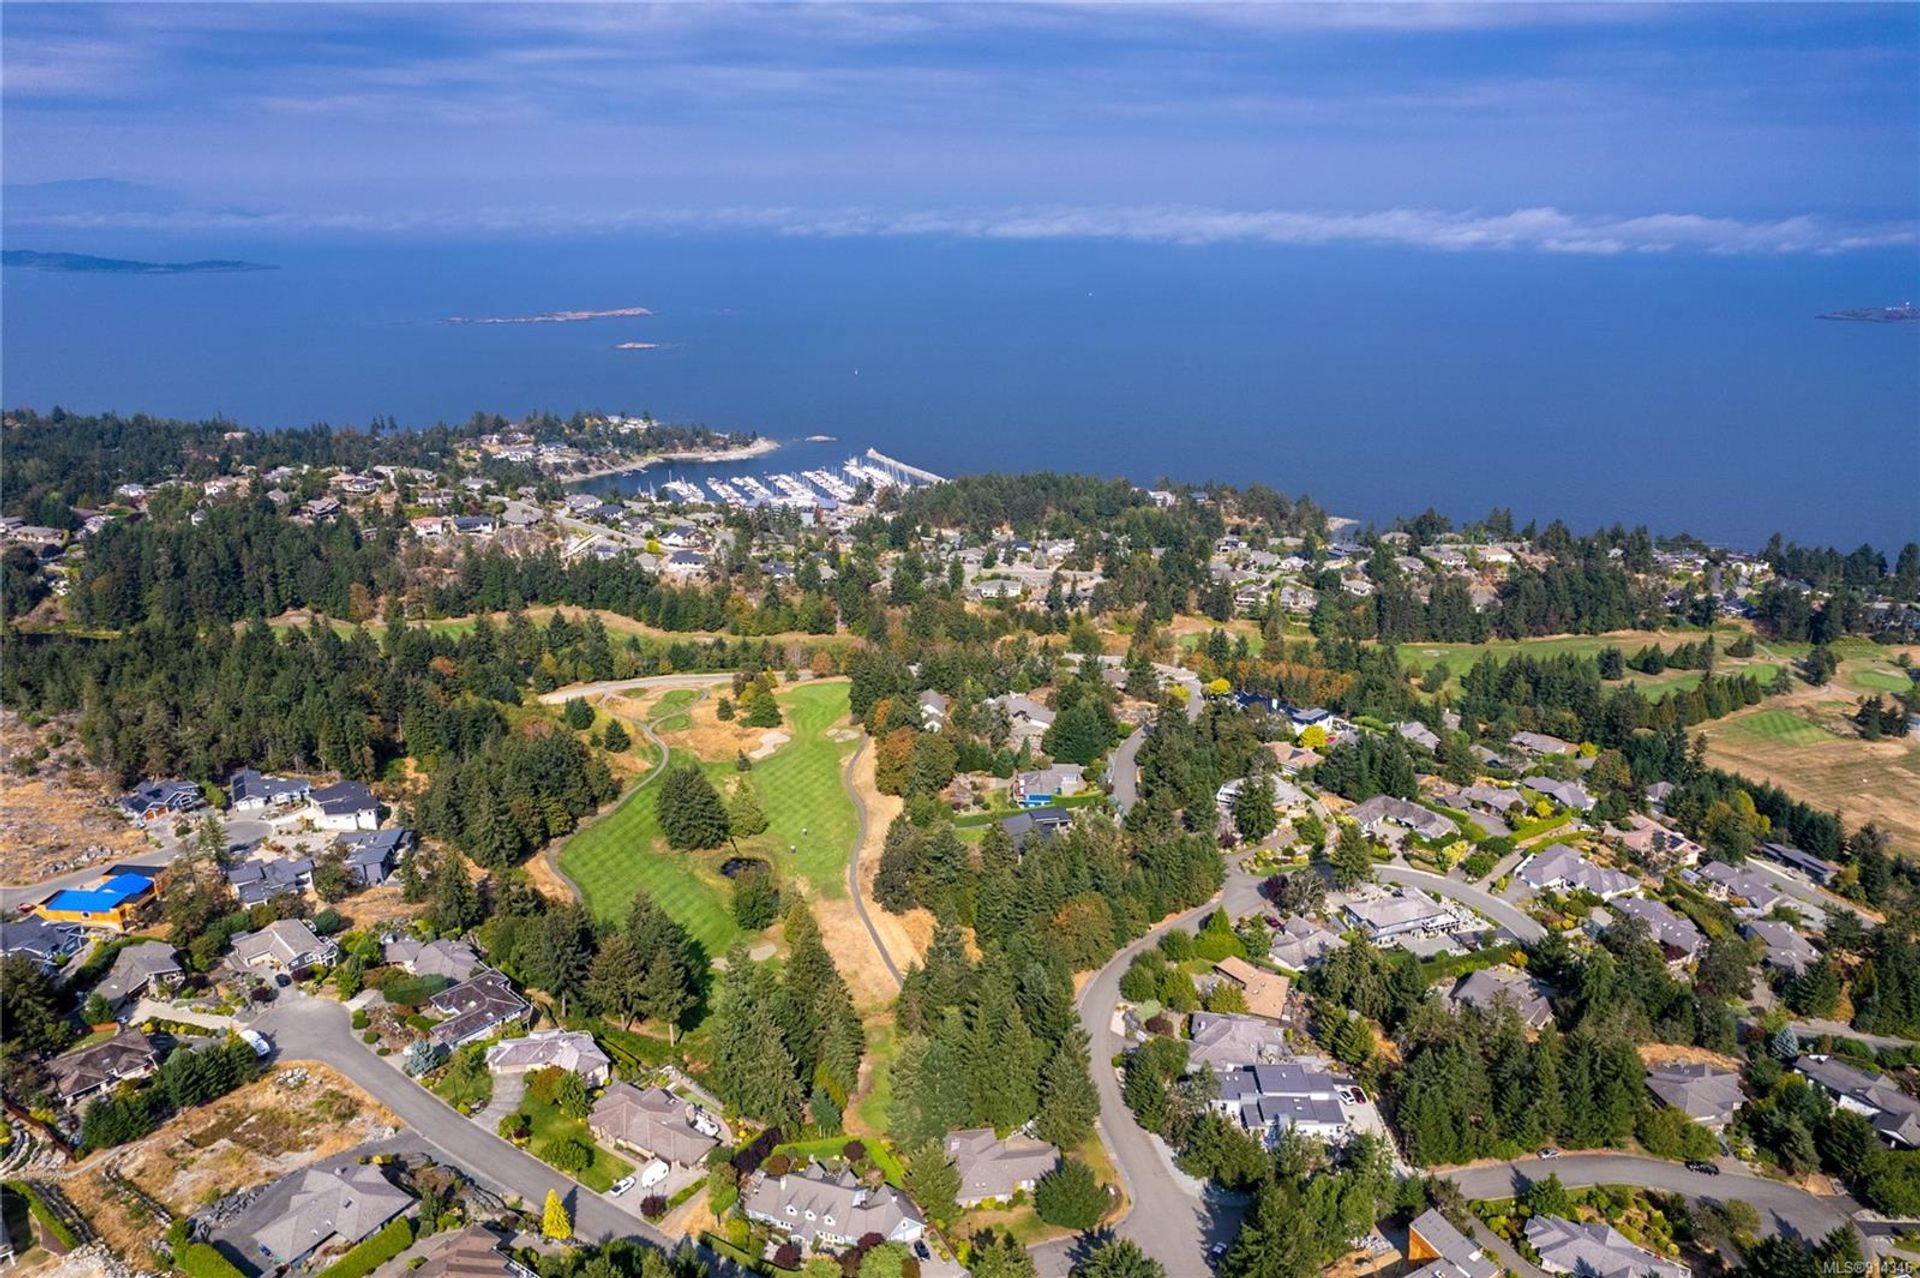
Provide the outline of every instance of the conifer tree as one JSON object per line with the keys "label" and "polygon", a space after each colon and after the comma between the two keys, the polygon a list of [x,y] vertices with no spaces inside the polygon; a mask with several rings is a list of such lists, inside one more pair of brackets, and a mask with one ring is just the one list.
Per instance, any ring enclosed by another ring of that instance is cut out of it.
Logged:
{"label": "conifer tree", "polygon": [[573,1228],[570,1216],[558,1192],[550,1189],[547,1194],[543,1211],[542,1232],[546,1238],[558,1241],[569,1241],[573,1235]]}
{"label": "conifer tree", "polygon": [[720,846],[728,837],[729,829],[726,811],[712,785],[698,766],[689,764],[675,767],[663,779],[658,805],[659,823],[670,847],[681,851],[706,849]]}
{"label": "conifer tree", "polygon": [[1041,1075],[1039,1108],[1036,1117],[1036,1131],[1041,1138],[1064,1150],[1077,1147],[1091,1134],[1099,1109],[1099,1098],[1091,1077],[1088,1039],[1084,1030],[1076,1023],[1057,1044]]}

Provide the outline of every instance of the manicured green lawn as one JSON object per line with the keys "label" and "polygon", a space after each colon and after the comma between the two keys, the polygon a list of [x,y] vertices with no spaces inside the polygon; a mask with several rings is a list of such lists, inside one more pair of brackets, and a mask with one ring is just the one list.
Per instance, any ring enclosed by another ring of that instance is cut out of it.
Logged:
{"label": "manicured green lawn", "polygon": [[[768,858],[784,873],[804,877],[817,894],[844,897],[844,873],[857,831],[857,816],[839,778],[840,767],[855,745],[830,739],[826,732],[844,725],[848,707],[848,684],[835,682],[787,686],[779,691],[785,731],[793,738],[772,756],[755,763],[750,774],[770,823],[768,833],[738,842],[738,854]],[[623,918],[636,890],[644,889],[714,955],[722,952],[741,934],[731,915],[729,886],[717,867],[736,852],[731,846],[698,854],[668,851],[658,825],[654,785],[642,782],[611,812],[572,838],[559,854],[559,865],[579,886],[595,915],[611,920]],[[738,775],[731,759],[701,761],[716,788],[727,795]],[[661,699],[683,705],[697,695],[691,689],[676,689]]]}
{"label": "manicured green lawn", "polygon": [[1864,692],[1902,692],[1913,686],[1913,680],[1905,673],[1896,669],[1882,669],[1870,664],[1859,668],[1844,670],[1841,675],[1842,682]]}
{"label": "manicured green lawn", "polygon": [[1743,736],[1795,745],[1809,745],[1830,739],[1831,734],[1821,727],[1783,709],[1767,709],[1758,713],[1729,720],[1719,731],[1729,736]]}
{"label": "manicured green lawn", "polygon": [[671,732],[684,730],[691,727],[691,716],[686,713],[673,713],[655,722],[654,726],[657,731]]}
{"label": "manicured green lawn", "polygon": [[543,1157],[546,1146],[575,1138],[594,1150],[593,1163],[576,1176],[585,1187],[604,1193],[615,1181],[633,1171],[633,1165],[597,1145],[584,1120],[566,1117],[555,1105],[542,1102],[529,1095],[523,1099],[520,1109],[531,1118],[532,1136],[529,1148],[538,1157]]}

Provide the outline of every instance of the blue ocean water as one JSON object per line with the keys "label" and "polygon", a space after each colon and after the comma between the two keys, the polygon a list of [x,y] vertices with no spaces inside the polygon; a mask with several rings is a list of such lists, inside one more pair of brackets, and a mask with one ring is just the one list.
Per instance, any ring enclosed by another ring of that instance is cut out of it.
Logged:
{"label": "blue ocean water", "polygon": [[[695,237],[538,239],[507,243],[218,241],[122,236],[36,242],[10,234],[7,246],[159,260],[243,256],[281,269],[237,275],[113,276],[6,270],[1,351],[5,405],[220,415],[261,427],[391,416],[408,425],[541,408],[641,412],[793,440],[818,432],[839,442],[777,454],[758,470],[835,462],[868,446],[943,473],[1058,468],[1151,479],[1259,481],[1377,521],[1432,506],[1467,519],[1498,505],[1584,530],[1618,521],[1753,546],[1777,529],[1801,541],[1892,546],[1920,535],[1920,327],[1816,321],[1819,312],[1915,296],[1914,255],[1896,252],[1822,257],[1577,256],[1054,242]],[[566,324],[446,325],[444,318],[639,306],[654,315]],[[616,351],[622,341],[658,342],[655,350]]]}

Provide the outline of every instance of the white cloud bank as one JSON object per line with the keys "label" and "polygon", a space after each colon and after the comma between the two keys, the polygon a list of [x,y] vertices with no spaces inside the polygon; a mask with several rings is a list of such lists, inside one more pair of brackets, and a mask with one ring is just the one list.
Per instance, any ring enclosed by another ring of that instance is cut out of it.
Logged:
{"label": "white cloud bank", "polygon": [[1748,220],[1683,213],[1618,216],[1573,214],[1547,206],[1496,214],[1409,209],[1354,213],[1278,210],[1235,210],[1173,205],[1097,207],[1047,206],[976,211],[811,210],[787,207],[643,208],[615,210],[474,208],[422,213],[173,211],[168,213],[76,212],[7,219],[13,229],[393,233],[757,233],[819,238],[904,237],[1021,240],[1109,240],[1180,245],[1257,244],[1284,246],[1380,245],[1453,252],[1506,251],[1600,255],[1683,252],[1729,255],[1825,254],[1920,245],[1920,224],[1908,220],[1848,225],[1809,215],[1775,220]]}

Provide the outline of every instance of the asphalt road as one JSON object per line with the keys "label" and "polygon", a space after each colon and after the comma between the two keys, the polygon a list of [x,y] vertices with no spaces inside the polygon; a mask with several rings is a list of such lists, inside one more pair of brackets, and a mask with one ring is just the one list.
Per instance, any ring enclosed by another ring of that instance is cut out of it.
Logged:
{"label": "asphalt road", "polygon": [[1387,882],[1413,887],[1466,904],[1505,927],[1522,941],[1534,942],[1545,938],[1546,929],[1514,905],[1486,890],[1461,881],[1400,865],[1384,864],[1376,867],[1376,876]]}
{"label": "asphalt road", "polygon": [[1720,1203],[1737,1199],[1751,1204],[1760,1215],[1763,1231],[1770,1233],[1786,1231],[1815,1239],[1848,1222],[1860,1206],[1848,1197],[1820,1197],[1783,1182],[1759,1178],[1733,1167],[1715,1175],[1692,1172],[1680,1164],[1647,1157],[1612,1153],[1568,1154],[1552,1159],[1527,1159],[1508,1164],[1469,1168],[1437,1173],[1452,1179],[1470,1199],[1503,1198],[1519,1195],[1533,1181],[1554,1173],[1570,1189],[1606,1184],[1648,1187]]}
{"label": "asphalt road", "polygon": [[295,993],[287,994],[252,1023],[271,1037],[281,1061],[314,1061],[328,1065],[355,1082],[446,1159],[496,1192],[516,1195],[536,1212],[550,1190],[560,1193],[569,1208],[578,1238],[596,1242],[616,1237],[633,1237],[671,1252],[675,1242],[639,1217],[637,1192],[615,1200],[588,1190],[458,1113],[392,1065],[374,1055],[352,1031],[348,1014],[341,1005]]}
{"label": "asphalt road", "polygon": [[[1196,922],[1218,905],[1219,898],[1170,919],[1122,950],[1086,984],[1078,1000],[1078,1011],[1089,1036],[1092,1071],[1101,1104],[1098,1129],[1131,1203],[1129,1212],[1114,1228],[1114,1233],[1133,1240],[1173,1276],[1206,1273],[1204,1257],[1214,1242],[1231,1242],[1238,1232],[1240,1206],[1231,1202],[1209,1200],[1191,1193],[1169,1165],[1163,1146],[1136,1123],[1122,1096],[1120,1078],[1109,1062],[1125,1045],[1111,1027],[1121,977],[1134,956],[1154,944],[1166,929]],[[1082,1240],[1076,1239],[1035,1248],[1033,1255],[1041,1274],[1054,1278],[1067,1272]]]}

